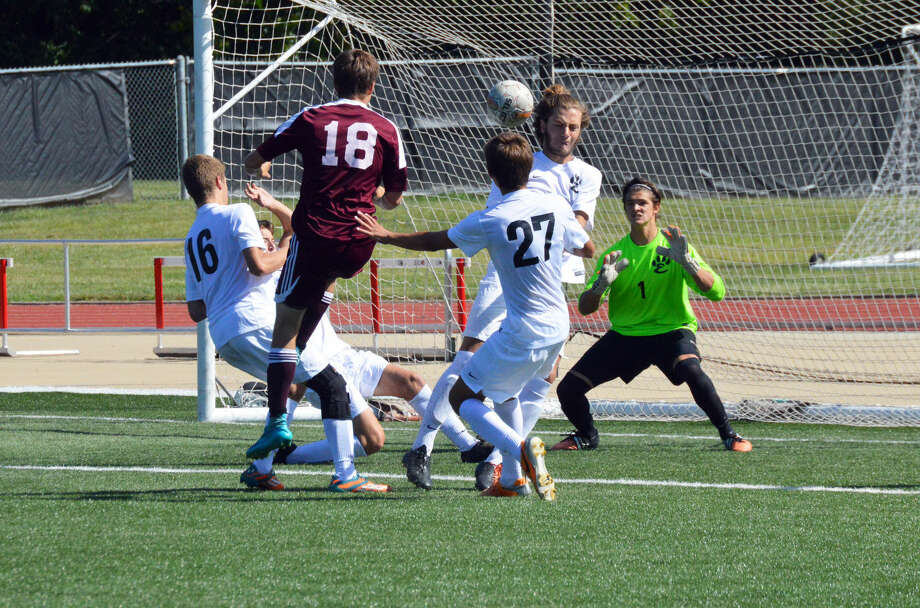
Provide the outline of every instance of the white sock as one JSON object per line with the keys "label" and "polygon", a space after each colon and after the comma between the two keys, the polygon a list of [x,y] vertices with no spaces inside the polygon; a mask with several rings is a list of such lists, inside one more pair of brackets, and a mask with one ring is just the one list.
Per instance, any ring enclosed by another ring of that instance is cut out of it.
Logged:
{"label": "white sock", "polygon": [[256,469],[261,474],[266,474],[270,473],[273,467],[273,460],[277,450],[272,450],[267,456],[261,459],[255,460],[252,463]]}
{"label": "white sock", "polygon": [[416,449],[422,445],[426,446],[428,455],[432,453],[436,435],[446,420],[452,418],[456,419],[456,415],[448,401],[449,392],[462,370],[474,353],[467,351],[458,351],[454,359],[438,380],[432,392],[428,402],[428,407],[423,417],[418,434],[411,449]]}
{"label": "white sock", "polygon": [[524,387],[519,397],[522,409],[523,419],[523,424],[522,435],[525,437],[529,436],[543,412],[543,403],[547,394],[551,388],[551,384],[544,379],[540,378],[532,378]]}
{"label": "white sock", "polygon": [[[319,464],[333,461],[333,455],[328,440],[322,440],[299,446],[286,457],[286,464]],[[355,458],[366,456],[366,452],[357,437],[354,437],[353,448]]]}
{"label": "white sock", "polygon": [[408,402],[420,416],[424,416],[429,406],[429,402],[432,392],[429,386],[427,384]]}
{"label": "white sock", "polygon": [[459,410],[461,415],[479,435],[489,441],[505,454],[518,454],[517,459],[519,459],[520,447],[522,440],[521,436],[517,433],[502,420],[497,413],[487,407],[480,401],[476,399],[466,399]]}
{"label": "white sock", "polygon": [[[495,405],[495,412],[508,426],[521,436],[526,437],[521,433],[524,423],[520,403],[516,398],[508,401]],[[524,476],[519,459],[520,447],[516,448],[516,454],[501,453],[503,465],[500,482],[503,487],[512,487],[516,481]]]}
{"label": "white sock", "polygon": [[292,399],[288,398],[287,403],[288,410],[287,411],[287,422],[290,427],[294,419],[294,412],[298,406],[298,402]]}
{"label": "white sock", "polygon": [[353,425],[351,419],[334,419],[324,418],[322,422],[332,455],[332,459],[337,477],[342,480],[350,479],[356,475],[354,460],[354,440]]}

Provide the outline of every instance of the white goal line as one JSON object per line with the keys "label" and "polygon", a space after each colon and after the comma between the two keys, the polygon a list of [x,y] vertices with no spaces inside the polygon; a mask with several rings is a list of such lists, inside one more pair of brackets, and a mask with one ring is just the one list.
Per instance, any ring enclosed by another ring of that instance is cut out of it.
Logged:
{"label": "white goal line", "polygon": [[[764,484],[692,482],[668,480],[618,479],[587,478],[583,479],[557,479],[556,483],[570,485],[599,485],[661,487],[675,487],[693,489],[703,489],[831,493],[886,495],[920,495],[920,489],[915,490],[867,487],[816,486],[797,486]],[[239,474],[239,468],[233,469],[218,468],[206,469],[201,468],[195,469],[186,468],[93,466],[79,465],[75,466],[59,465],[0,465],[0,470],[34,470],[52,472],[99,472],[202,475],[207,474]],[[284,475],[320,476],[325,477],[329,475],[328,470],[316,471],[283,469]],[[473,481],[474,477],[458,476],[431,475],[433,480],[467,482]],[[365,474],[370,478],[403,479],[404,474],[380,473],[374,472]]]}
{"label": "white goal line", "polygon": [[[96,422],[158,423],[200,425],[199,421],[187,420],[123,417],[25,414],[0,412],[0,419],[66,420]],[[920,440],[884,439],[810,438],[778,437],[748,436],[754,442],[798,443],[851,444],[914,445],[920,445]],[[667,439],[707,441],[715,443],[719,440],[715,435],[688,435],[669,433],[623,433],[599,432],[599,436],[615,438]],[[417,433],[417,426],[400,423],[396,425],[382,425],[386,432],[406,432]],[[323,429],[321,424],[301,423],[295,420],[294,429]],[[539,435],[550,436],[558,434],[567,434],[554,429],[540,429]],[[243,426],[262,426],[264,422],[231,422]]]}

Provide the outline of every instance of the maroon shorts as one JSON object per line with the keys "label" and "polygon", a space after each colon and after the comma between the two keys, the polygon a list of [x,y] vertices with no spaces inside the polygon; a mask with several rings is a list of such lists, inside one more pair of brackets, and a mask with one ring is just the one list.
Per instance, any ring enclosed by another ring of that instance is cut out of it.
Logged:
{"label": "maroon shorts", "polygon": [[307,239],[301,239],[294,235],[291,242],[287,259],[282,269],[276,290],[275,301],[296,309],[304,309],[321,300],[329,283],[339,278],[349,278],[359,273],[371,257],[376,242],[371,239],[345,242],[314,237]]}

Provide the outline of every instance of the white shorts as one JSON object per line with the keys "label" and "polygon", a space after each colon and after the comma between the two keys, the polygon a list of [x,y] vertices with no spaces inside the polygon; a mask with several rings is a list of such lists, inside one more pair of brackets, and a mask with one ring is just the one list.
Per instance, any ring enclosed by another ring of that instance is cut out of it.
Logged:
{"label": "white shorts", "polygon": [[[265,382],[268,363],[268,357],[271,347],[272,327],[263,327],[233,338],[219,348],[218,352],[225,361],[234,367],[248,373]],[[302,352],[296,368],[293,383],[299,383],[304,382],[322,371],[329,363],[322,355],[311,348]]]}
{"label": "white shorts", "polygon": [[388,362],[383,358],[373,352],[348,348],[333,355],[330,361],[338,371],[356,387],[362,396],[367,397],[373,396]]}
{"label": "white shorts", "polygon": [[562,348],[563,342],[544,347],[528,349],[510,338],[508,334],[499,332],[492,335],[478,351],[476,351],[460,375],[469,388],[475,392],[481,392],[495,403],[500,403],[517,396],[528,381],[535,377],[544,378],[549,375]]}
{"label": "white shorts", "polygon": [[486,274],[480,282],[477,294],[468,316],[466,328],[463,333],[464,337],[474,338],[484,342],[498,330],[507,313],[501,285],[494,267],[490,261]]}
{"label": "white shorts", "polygon": [[[248,333],[236,336],[218,349],[220,356],[232,366],[248,373],[260,380],[265,381],[271,342],[272,328],[263,327]],[[305,382],[324,369],[332,361],[327,361],[312,349],[308,349],[302,352],[296,368],[293,381],[295,384]],[[336,365],[332,365],[345,378],[350,400],[350,408],[353,419],[369,407],[357,388],[350,382],[349,375]],[[316,407],[320,407],[319,396],[308,387],[304,398]]]}

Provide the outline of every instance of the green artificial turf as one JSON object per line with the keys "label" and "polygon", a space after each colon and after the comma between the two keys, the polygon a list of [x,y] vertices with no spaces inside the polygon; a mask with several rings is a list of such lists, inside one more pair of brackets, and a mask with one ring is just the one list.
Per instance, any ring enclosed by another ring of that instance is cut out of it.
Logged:
{"label": "green artificial turf", "polygon": [[[343,496],[326,492],[330,466],[279,466],[276,473],[288,489],[281,492],[248,492],[237,480],[246,463],[242,453],[261,431],[258,425],[197,424],[194,398],[33,393],[21,395],[0,394],[0,588],[0,604],[12,606],[162,605],[449,606],[609,605],[614,606],[816,606],[916,605],[920,596],[920,495],[920,430],[735,423],[756,446],[749,455],[725,452],[708,423],[600,422],[601,446],[595,452],[549,453],[546,464],[558,482],[559,500],[481,498],[472,487],[473,465],[461,464],[455,450],[440,437],[433,456],[434,490],[423,492],[405,480],[399,458],[415,438],[415,423],[386,423],[387,445],[381,453],[359,461],[359,470],[373,480],[391,483],[396,491],[388,496]],[[323,436],[318,421],[295,424],[295,441],[306,442]],[[569,426],[561,421],[542,420],[535,431],[551,443]]]}

